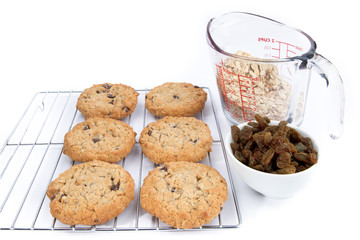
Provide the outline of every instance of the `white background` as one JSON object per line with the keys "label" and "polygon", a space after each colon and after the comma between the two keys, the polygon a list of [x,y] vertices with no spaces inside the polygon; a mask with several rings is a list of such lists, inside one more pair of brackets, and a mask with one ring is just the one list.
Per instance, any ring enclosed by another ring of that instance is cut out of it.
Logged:
{"label": "white background", "polygon": [[[129,237],[134,238],[195,238],[278,239],[330,238],[359,239],[360,235],[356,229],[359,224],[360,209],[359,184],[360,158],[358,154],[359,114],[360,97],[358,91],[359,85],[359,43],[360,37],[358,25],[360,19],[356,1],[295,1],[277,0],[267,1],[215,0],[189,1],[87,1],[0,1],[0,141],[4,141],[36,92],[51,90],[81,90],[95,83],[112,82],[121,82],[138,89],[150,88],[168,81],[185,81],[215,89],[215,83],[205,36],[205,28],[209,19],[231,11],[244,11],[266,16],[302,30],[309,34],[318,44],[317,52],[328,58],[337,68],[343,79],[346,99],[345,124],[344,136],[335,141],[319,135],[321,146],[321,157],[318,174],[311,185],[297,196],[286,200],[273,200],[262,197],[250,189],[233,173],[243,221],[239,228],[212,231],[158,232],[127,232],[83,233],[40,231],[0,231],[0,238],[29,237],[61,239],[66,238],[83,238],[92,239],[104,237],[112,239]],[[320,92],[312,90],[310,98],[310,106],[305,123],[309,126],[314,122],[319,133],[326,122],[321,106],[316,100],[326,105],[326,100],[317,98]],[[219,117],[226,132],[228,126],[220,107],[217,91],[215,95]]]}

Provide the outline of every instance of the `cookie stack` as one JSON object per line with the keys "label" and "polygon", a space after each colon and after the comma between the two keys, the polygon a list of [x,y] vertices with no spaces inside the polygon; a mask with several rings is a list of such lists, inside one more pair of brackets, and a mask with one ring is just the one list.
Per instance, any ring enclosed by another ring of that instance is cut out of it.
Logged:
{"label": "cookie stack", "polygon": [[135,194],[135,186],[134,181],[130,174],[119,165],[114,163],[121,160],[130,153],[135,143],[136,134],[128,124],[120,120],[133,112],[136,106],[138,93],[131,87],[121,84],[104,83],[96,85],[84,90],[79,97],[76,108],[85,116],[86,120],[76,125],[65,135],[64,140],[63,152],[73,160],[84,163],[75,165],[63,173],[48,185],[47,194],[50,200],[50,211],[52,215],[64,224],[75,225],[79,224],[86,225],[98,225],[106,222],[122,213],[134,198]]}
{"label": "cookie stack", "polygon": [[143,153],[147,158],[156,164],[162,164],[147,174],[140,191],[140,202],[143,209],[152,215],[157,217],[162,221],[176,228],[190,229],[199,227],[209,222],[218,215],[228,195],[227,184],[224,178],[213,168],[197,162],[203,161],[211,150],[213,141],[210,130],[206,123],[191,116],[204,109],[207,95],[203,89],[188,83],[166,83],[151,90],[146,94],[145,103],[147,110],[154,115],[162,118],[146,126],[141,133],[139,140]]}
{"label": "cookie stack", "polygon": [[[196,228],[208,223],[219,214],[228,194],[226,181],[215,169],[199,162],[205,159],[211,150],[213,141],[210,130],[206,123],[193,117],[204,108],[207,97],[206,91],[189,83],[166,83],[149,91],[145,97],[145,104],[147,111],[160,118],[145,127],[141,132],[139,140],[143,154],[158,166],[146,176],[140,190],[140,202],[143,209],[160,220],[176,228]],[[63,152],[73,160],[84,163],[72,167],[63,173],[48,186],[47,195],[51,200],[50,205],[50,211],[52,215],[63,223],[73,225],[79,224],[88,225],[102,224],[119,215],[130,203],[134,198],[134,182],[130,174],[119,165],[115,163],[125,158],[131,151],[135,143],[136,134],[131,126],[120,120],[133,112],[137,104],[138,93],[131,87],[121,84],[104,83],[92,86],[84,91],[78,98],[77,109],[85,116],[86,120],[78,124],[65,135]]]}

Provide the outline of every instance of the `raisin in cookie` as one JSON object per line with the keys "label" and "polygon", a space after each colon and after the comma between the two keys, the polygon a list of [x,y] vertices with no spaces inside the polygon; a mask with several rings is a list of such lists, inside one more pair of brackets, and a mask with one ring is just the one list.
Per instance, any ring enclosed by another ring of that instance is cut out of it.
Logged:
{"label": "raisin in cookie", "polygon": [[213,168],[204,164],[187,162],[171,162],[158,167],[149,173],[144,180],[143,184],[140,191],[140,201],[143,209],[152,215],[157,217],[163,222],[176,228],[182,228],[186,229],[199,227],[209,222],[219,214],[224,203],[227,199],[228,193],[227,184],[224,178]]}
{"label": "raisin in cookie", "polygon": [[119,120],[108,118],[98,118],[89,118],[85,121],[78,124],[74,127],[65,135],[63,152],[73,160],[83,162],[94,160],[99,160],[107,162],[116,162],[121,160],[131,152],[131,150],[135,143],[135,138],[136,134],[129,125]]}
{"label": "raisin in cookie", "polygon": [[73,166],[64,172],[56,179],[49,184],[46,194],[50,200],[50,211],[52,215],[64,224],[75,225],[79,224],[88,225],[97,225],[102,224],[119,215],[130,203],[134,198],[134,181],[128,172],[119,165],[94,160],[93,161]]}
{"label": "raisin in cookie", "polygon": [[210,152],[213,141],[210,130],[206,123],[193,117],[165,117],[155,122],[153,122],[146,126],[141,133],[139,141],[143,152],[145,156],[155,163],[160,164],[160,163],[178,161],[198,162],[206,158],[208,152]]}
{"label": "raisin in cookie", "polygon": [[207,99],[207,93],[201,88],[193,85],[189,83],[180,83],[168,82],[156,87],[152,89],[146,94],[145,99],[145,105],[149,112],[155,115],[160,117],[169,116],[192,116],[197,113],[201,111],[204,107]]}
{"label": "raisin in cookie", "polygon": [[137,98],[139,93],[129,86],[122,84],[114,84],[107,83],[103,84],[98,84],[84,90],[80,95],[78,99],[76,107],[85,117],[107,117],[117,119],[121,119],[131,114],[134,110],[137,104]]}

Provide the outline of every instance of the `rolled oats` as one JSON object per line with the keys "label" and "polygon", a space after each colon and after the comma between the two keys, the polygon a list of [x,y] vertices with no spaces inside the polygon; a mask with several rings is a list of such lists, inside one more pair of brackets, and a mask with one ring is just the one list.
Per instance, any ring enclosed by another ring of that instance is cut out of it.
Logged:
{"label": "rolled oats", "polygon": [[[223,104],[226,109],[237,121],[241,122],[254,120],[254,114],[265,115],[274,120],[286,119],[286,117],[290,99],[291,87],[290,83],[280,78],[278,69],[275,64],[270,64],[244,60],[230,57],[221,62],[217,67],[217,83],[223,99]],[[235,55],[250,57],[248,53],[238,51]]]}

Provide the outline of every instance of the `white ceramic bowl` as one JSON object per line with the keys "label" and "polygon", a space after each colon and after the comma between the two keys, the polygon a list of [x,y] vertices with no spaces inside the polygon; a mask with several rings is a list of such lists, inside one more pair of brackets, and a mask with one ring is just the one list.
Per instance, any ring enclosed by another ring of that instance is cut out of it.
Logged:
{"label": "white ceramic bowl", "polygon": [[[267,197],[272,198],[279,199],[283,199],[291,197],[297,193],[307,185],[315,172],[319,163],[319,150],[317,145],[312,136],[300,129],[289,124],[288,126],[293,128],[297,130],[303,137],[310,137],[313,143],[313,146],[316,151],[318,151],[318,162],[309,168],[303,171],[297,173],[289,174],[275,174],[267,173],[256,170],[249,167],[237,160],[232,152],[230,145],[233,141],[231,134],[231,130],[228,134],[225,140],[225,146],[227,154],[232,165],[240,176],[243,181],[250,187],[261,194]],[[240,129],[248,123],[238,124],[238,126]],[[279,123],[272,120],[271,125],[276,125]]]}

